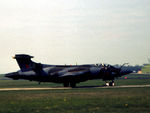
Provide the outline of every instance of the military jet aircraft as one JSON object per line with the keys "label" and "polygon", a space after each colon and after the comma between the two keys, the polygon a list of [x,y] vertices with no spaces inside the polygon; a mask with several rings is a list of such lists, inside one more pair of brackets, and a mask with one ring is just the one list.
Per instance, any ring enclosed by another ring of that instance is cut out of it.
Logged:
{"label": "military jet aircraft", "polygon": [[[114,67],[114,66],[102,64],[98,65],[91,64],[89,65],[48,65],[34,62],[30,59],[34,57],[26,54],[17,54],[12,58],[16,59],[17,62],[20,68],[20,70],[15,72],[5,74],[5,77],[7,77],[11,78],[15,80],[22,79],[26,79],[26,80],[42,82],[46,82],[63,83],[64,87],[70,87],[68,86],[75,87],[76,87],[76,84],[87,80],[96,79],[101,79],[105,81],[107,86],[114,86],[114,79],[123,75],[125,75],[130,73],[132,72],[128,70],[124,71],[120,68],[124,67],[122,66],[119,68]],[[111,81],[112,82],[107,82],[107,81]]]}

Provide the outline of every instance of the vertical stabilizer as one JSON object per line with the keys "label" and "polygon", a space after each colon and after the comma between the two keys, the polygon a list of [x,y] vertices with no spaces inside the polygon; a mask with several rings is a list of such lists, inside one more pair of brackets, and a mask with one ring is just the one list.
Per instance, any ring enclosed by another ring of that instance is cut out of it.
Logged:
{"label": "vertical stabilizer", "polygon": [[34,69],[35,65],[35,63],[30,59],[34,57],[29,55],[23,54],[16,54],[15,57],[12,58],[16,59],[19,66],[22,72],[23,71],[28,71]]}

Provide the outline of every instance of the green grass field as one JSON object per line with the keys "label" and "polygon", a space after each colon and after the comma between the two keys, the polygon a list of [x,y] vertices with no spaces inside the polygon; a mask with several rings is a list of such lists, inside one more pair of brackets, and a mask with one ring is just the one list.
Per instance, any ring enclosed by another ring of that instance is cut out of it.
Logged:
{"label": "green grass field", "polygon": [[0,112],[3,113],[78,113],[98,113],[102,112],[117,113],[128,113],[126,112],[133,113],[149,113],[150,111],[150,88],[121,88],[119,89],[82,89],[60,90],[55,90],[33,91],[6,91],[0,92]]}
{"label": "green grass field", "polygon": [[[107,89],[102,88],[98,89],[92,88],[78,88],[62,90],[48,90],[26,91],[0,91],[0,113],[128,113],[150,113],[150,88],[148,87],[146,88],[110,88],[112,89],[106,88]],[[0,88],[22,87],[53,87],[62,86],[62,84],[47,83],[43,83],[39,86],[37,82],[33,82],[21,80],[16,81],[14,80],[0,80]],[[115,82],[116,85],[125,85],[146,84],[150,84],[150,79],[117,79]],[[100,86],[106,83],[100,80],[91,80],[89,81],[83,82],[79,84],[76,85],[78,86]],[[136,75],[132,75],[132,76],[136,78]]]}
{"label": "green grass field", "polygon": [[141,71],[143,72],[141,73],[145,73],[150,74],[150,64],[148,64],[144,66]]}

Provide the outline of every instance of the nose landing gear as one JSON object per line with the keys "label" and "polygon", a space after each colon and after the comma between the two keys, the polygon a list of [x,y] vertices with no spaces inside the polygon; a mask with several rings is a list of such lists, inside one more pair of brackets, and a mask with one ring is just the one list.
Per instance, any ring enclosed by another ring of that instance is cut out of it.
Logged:
{"label": "nose landing gear", "polygon": [[114,80],[111,81],[113,82],[106,82],[105,86],[114,86]]}

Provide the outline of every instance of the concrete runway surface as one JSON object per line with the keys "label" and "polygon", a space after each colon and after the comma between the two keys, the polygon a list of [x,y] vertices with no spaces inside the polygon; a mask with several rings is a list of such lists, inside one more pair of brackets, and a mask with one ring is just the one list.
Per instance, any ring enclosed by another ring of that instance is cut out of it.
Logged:
{"label": "concrete runway surface", "polygon": [[[13,91],[28,90],[53,90],[68,89],[74,89],[70,87],[48,87],[46,88],[0,88],[0,91]],[[146,85],[129,85],[115,86],[81,86],[75,88],[128,88],[143,87],[150,87],[150,84]]]}

